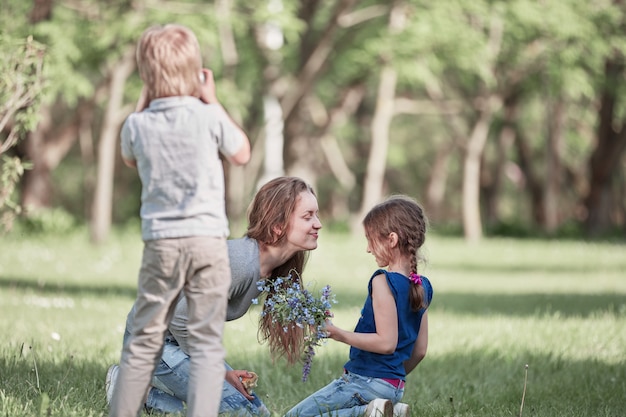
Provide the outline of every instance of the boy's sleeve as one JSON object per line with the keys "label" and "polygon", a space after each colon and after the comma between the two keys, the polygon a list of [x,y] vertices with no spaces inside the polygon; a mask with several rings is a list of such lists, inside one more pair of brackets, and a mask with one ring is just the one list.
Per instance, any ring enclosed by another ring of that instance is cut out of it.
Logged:
{"label": "boy's sleeve", "polygon": [[244,144],[244,138],[239,128],[234,123],[226,113],[224,109],[221,106],[216,109],[217,113],[217,125],[219,126],[217,134],[218,138],[218,144],[220,152],[226,156],[231,156],[236,154]]}
{"label": "boy's sleeve", "polygon": [[121,139],[121,155],[124,160],[135,160],[132,149],[132,130],[130,126],[129,119],[126,119],[122,127],[121,134],[120,133]]}

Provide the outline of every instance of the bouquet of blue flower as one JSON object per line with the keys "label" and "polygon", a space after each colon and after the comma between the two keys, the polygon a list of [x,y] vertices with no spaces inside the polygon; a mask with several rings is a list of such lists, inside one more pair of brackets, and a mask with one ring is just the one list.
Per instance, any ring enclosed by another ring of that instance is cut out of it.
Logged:
{"label": "bouquet of blue flower", "polygon": [[[265,296],[261,318],[265,323],[266,333],[263,338],[269,341],[271,353],[275,356],[286,356],[289,363],[294,363],[297,359],[302,358],[303,363],[302,382],[307,381],[316,347],[321,345],[327,336],[324,329],[326,319],[333,317],[331,310],[332,303],[337,303],[328,285],[322,288],[320,296],[316,297],[302,284],[301,279],[295,270],[291,270],[288,276],[275,278],[271,280],[261,280],[257,282],[257,287]],[[256,299],[252,302],[258,303]]]}

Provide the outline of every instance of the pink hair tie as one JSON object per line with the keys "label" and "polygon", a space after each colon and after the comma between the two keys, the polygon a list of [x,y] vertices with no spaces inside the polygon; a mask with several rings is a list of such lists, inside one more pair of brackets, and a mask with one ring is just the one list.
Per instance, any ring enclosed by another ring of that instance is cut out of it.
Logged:
{"label": "pink hair tie", "polygon": [[415,272],[411,272],[409,278],[414,284],[420,285],[422,284],[422,280],[421,276],[416,274]]}

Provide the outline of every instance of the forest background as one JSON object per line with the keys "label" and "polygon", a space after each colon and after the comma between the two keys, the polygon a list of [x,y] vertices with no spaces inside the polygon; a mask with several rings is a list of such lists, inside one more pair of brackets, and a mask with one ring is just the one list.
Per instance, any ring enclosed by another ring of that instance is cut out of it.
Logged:
{"label": "forest background", "polygon": [[[0,0],[0,231],[0,302],[5,343],[0,344],[0,412],[4,415],[105,416],[104,373],[117,360],[125,316],[136,294],[136,270],[142,250],[138,226],[140,184],[136,172],[120,164],[119,131],[124,118],[133,110],[141,88],[133,56],[138,36],[151,24],[175,22],[190,26],[200,39],[205,66],[215,71],[218,98],[252,138],[253,159],[245,168],[225,165],[231,236],[240,236],[245,226],[245,210],[259,184],[276,175],[299,175],[311,183],[318,194],[324,230],[307,274],[325,284],[328,277],[341,301],[335,308],[337,322],[348,328],[359,313],[364,295],[354,279],[367,277],[375,266],[366,249],[359,222],[364,211],[387,194],[406,193],[423,203],[431,223],[427,273],[436,284],[436,300],[432,307],[428,358],[409,382],[406,400],[419,415],[441,416],[523,415],[519,400],[529,416],[622,416],[625,387],[624,344],[624,239],[626,227],[626,8],[623,0],[334,0],[217,0],[204,2],[195,0]],[[236,336],[226,341],[234,360],[264,376],[260,389],[274,410],[286,410],[309,390],[324,385],[346,359],[347,347],[325,346],[307,389],[296,383],[299,371],[276,367],[255,340],[255,315],[235,323]],[[527,393],[524,364],[531,366]],[[498,235],[537,239],[509,239]]]}
{"label": "forest background", "polygon": [[63,230],[78,224],[88,225],[92,242],[105,242],[112,226],[138,222],[140,184],[135,172],[120,165],[118,138],[121,123],[134,108],[141,86],[135,67],[135,44],[142,31],[152,24],[174,22],[190,26],[199,37],[205,64],[215,72],[218,97],[251,136],[254,159],[243,169],[226,166],[229,216],[236,232],[245,222],[245,210],[258,185],[273,176],[285,174],[304,177],[317,191],[325,226],[340,230],[355,229],[363,213],[386,194],[407,193],[423,203],[432,223],[442,232],[460,233],[474,242],[486,234],[623,237],[626,226],[626,70],[626,7],[622,0],[484,0],[304,1],[270,0],[266,1],[46,0],[3,0],[0,21],[0,151],[2,155],[0,203],[3,225],[9,229],[18,215],[33,229]]}

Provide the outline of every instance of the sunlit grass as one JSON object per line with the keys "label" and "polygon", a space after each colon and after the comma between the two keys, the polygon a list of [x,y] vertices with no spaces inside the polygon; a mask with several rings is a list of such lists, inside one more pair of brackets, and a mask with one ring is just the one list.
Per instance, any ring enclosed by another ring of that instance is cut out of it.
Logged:
{"label": "sunlit grass", "polygon": [[[429,236],[424,252],[427,262],[420,271],[430,278],[436,292],[429,314],[429,349],[427,357],[408,378],[404,400],[412,406],[413,416],[519,416],[526,363],[529,367],[523,416],[581,417],[586,416],[623,416],[626,393],[626,264],[625,245],[596,243],[498,239],[471,246],[459,239]],[[4,237],[0,242],[0,331],[4,336],[0,345],[0,416],[107,416],[103,381],[108,365],[118,361],[125,317],[134,299],[137,271],[142,251],[138,233],[117,233],[108,244],[96,248],[88,244],[85,233],[63,237]],[[300,400],[339,375],[348,355],[348,346],[329,340],[317,353],[308,382],[302,384],[300,366],[287,367],[282,359],[272,364],[267,346],[257,343],[258,305],[240,320],[226,324],[225,343],[231,365],[256,371],[260,376],[257,392],[277,416]],[[358,319],[368,280],[376,266],[362,236],[322,234],[319,248],[312,253],[304,278],[314,289],[329,283],[337,297],[334,322],[340,327],[352,328]]]}

